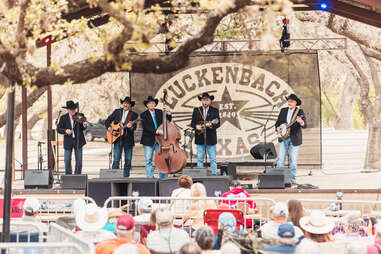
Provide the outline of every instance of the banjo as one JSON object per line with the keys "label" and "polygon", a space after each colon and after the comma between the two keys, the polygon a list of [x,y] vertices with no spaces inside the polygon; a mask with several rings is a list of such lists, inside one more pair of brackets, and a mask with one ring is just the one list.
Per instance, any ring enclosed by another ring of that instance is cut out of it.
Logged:
{"label": "banjo", "polygon": [[[299,107],[293,118],[289,124],[285,123],[282,124],[278,127],[280,127],[280,131],[277,134],[278,138],[282,139],[283,140],[287,139],[290,135],[290,127],[296,122],[298,115],[297,117],[297,115],[299,111]],[[303,117],[303,115],[298,116],[300,117]]]}

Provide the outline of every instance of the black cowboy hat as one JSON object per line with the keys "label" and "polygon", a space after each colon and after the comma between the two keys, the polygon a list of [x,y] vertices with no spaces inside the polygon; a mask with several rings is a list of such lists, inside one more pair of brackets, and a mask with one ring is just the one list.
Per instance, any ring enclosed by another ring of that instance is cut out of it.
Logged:
{"label": "black cowboy hat", "polygon": [[79,102],[75,103],[71,100],[66,102],[66,106],[61,107],[63,108],[68,109],[74,109],[78,108],[78,103]]}
{"label": "black cowboy hat", "polygon": [[286,100],[292,99],[290,100],[294,100],[298,103],[296,105],[298,106],[302,104],[302,102],[295,94],[291,94],[287,97],[286,95],[285,99],[286,97]]}
{"label": "black cowboy hat", "polygon": [[128,96],[127,96],[123,99],[124,100],[120,99],[120,103],[123,104],[125,102],[129,103],[131,106],[132,108],[135,104],[135,101],[132,101],[130,97]]}
{"label": "black cowboy hat", "polygon": [[158,104],[159,100],[155,98],[151,97],[153,96],[148,96],[146,100],[144,100],[144,105],[147,106],[147,103],[151,101],[155,102],[155,106]]}
{"label": "black cowboy hat", "polygon": [[214,96],[213,95],[209,95],[209,93],[205,92],[200,96],[198,96],[198,98],[200,101],[204,98],[208,98],[212,100],[213,101],[214,100]]}

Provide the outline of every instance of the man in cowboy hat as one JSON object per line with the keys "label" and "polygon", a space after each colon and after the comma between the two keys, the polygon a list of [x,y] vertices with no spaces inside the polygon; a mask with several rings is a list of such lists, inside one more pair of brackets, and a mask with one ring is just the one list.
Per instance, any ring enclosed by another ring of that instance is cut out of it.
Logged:
{"label": "man in cowboy hat", "polygon": [[123,106],[123,108],[119,108],[114,110],[112,114],[107,118],[105,122],[105,126],[108,131],[112,131],[110,124],[112,123],[116,124],[120,123],[124,126],[127,127],[124,132],[124,135],[118,138],[114,143],[113,161],[112,168],[115,169],[119,169],[120,162],[121,158],[122,150],[124,150],[124,157],[125,161],[124,168],[124,176],[129,178],[130,174],[131,164],[133,150],[134,144],[134,132],[136,128],[136,123],[132,124],[130,123],[138,118],[138,114],[130,109],[135,105],[135,101],[132,101],[130,97],[126,96],[123,100],[120,98],[120,102]]}
{"label": "man in cowboy hat", "polygon": [[217,138],[216,129],[220,127],[220,123],[219,110],[216,108],[211,106],[212,101],[214,100],[214,96],[209,94],[205,92],[197,98],[202,102],[202,106],[194,108],[192,116],[191,127],[196,129],[195,142],[197,146],[197,168],[204,168],[205,145],[204,138],[204,134],[200,132],[203,128],[203,124],[205,121],[206,139],[206,148],[210,161],[212,175],[216,175],[217,168],[216,157],[216,150]]}
{"label": "man in cowboy hat", "polygon": [[73,120],[73,118],[77,112],[78,104],[70,100],[66,102],[66,106],[61,107],[67,109],[68,113],[61,116],[57,128],[57,132],[64,135],[64,152],[65,174],[72,174],[71,160],[72,156],[72,151],[74,147],[76,164],[75,167],[75,174],[81,174],[82,170],[82,148],[86,143],[83,132],[87,127],[87,122],[81,123]]}
{"label": "man in cowboy hat", "polygon": [[[162,123],[163,111],[155,108],[158,103],[158,99],[151,97],[153,96],[148,96],[146,100],[144,100],[144,104],[147,108],[147,110],[141,113],[140,117],[142,121],[143,130],[140,144],[143,144],[144,150],[146,173],[147,178],[154,178],[154,173],[152,167],[152,160],[154,152],[158,149],[158,145],[155,140],[155,135],[163,135],[157,129]],[[172,118],[169,108],[165,106],[165,110],[167,114],[167,118],[170,122]],[[168,175],[159,172],[159,178],[164,178]]]}
{"label": "man in cowboy hat", "polygon": [[295,123],[291,125],[290,129],[290,133],[289,137],[283,140],[279,137],[279,152],[278,156],[277,167],[280,168],[284,167],[285,162],[288,152],[289,154],[290,167],[292,172],[292,183],[295,184],[296,182],[296,172],[299,148],[302,143],[302,133],[301,128],[306,128],[307,126],[306,118],[305,118],[303,110],[297,107],[301,105],[301,100],[294,94],[290,94],[287,98],[288,107],[282,108],[280,112],[277,120],[275,124],[276,131],[279,133],[281,130],[281,125],[285,123],[290,124],[295,118]]}

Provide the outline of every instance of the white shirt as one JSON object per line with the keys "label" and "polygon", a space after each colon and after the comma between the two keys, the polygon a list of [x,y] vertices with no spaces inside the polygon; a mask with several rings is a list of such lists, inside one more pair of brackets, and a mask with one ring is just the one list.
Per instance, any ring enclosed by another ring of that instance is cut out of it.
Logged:
{"label": "white shirt", "polygon": [[134,220],[136,224],[143,225],[149,224],[151,215],[150,213],[145,213],[140,215],[134,216]]}
{"label": "white shirt", "polygon": [[122,121],[122,123],[125,123],[127,116],[129,112],[129,110],[125,111],[126,110],[123,110]]}
{"label": "white shirt", "polygon": [[[149,111],[154,122],[156,119],[155,117],[156,115],[155,110],[151,111],[150,109]],[[155,113],[155,116],[154,115]],[[157,121],[156,122],[157,124]],[[158,126],[157,125],[157,127],[158,127]]]}
{"label": "white shirt", "polygon": [[[263,239],[270,240],[274,240],[278,239],[278,229],[280,225],[280,224],[275,222],[275,221],[272,220],[268,222],[261,227],[262,237]],[[294,227],[296,239],[304,235],[300,228],[295,226]]]}
{"label": "white shirt", "polygon": [[293,114],[295,110],[295,108],[291,109],[292,108],[288,108],[287,119],[287,121],[288,125],[291,121]]}
{"label": "white shirt", "polygon": [[[172,206],[172,212],[174,215],[183,216],[184,216],[185,212],[190,209],[190,206],[191,200],[175,200]],[[190,189],[180,188],[178,188],[172,191],[171,197],[174,197],[182,199],[189,198],[191,197],[191,193]]]}
{"label": "white shirt", "polygon": [[74,234],[83,240],[84,241],[91,243],[98,243],[105,240],[111,240],[116,238],[115,234],[110,231],[104,230],[99,230],[94,232],[86,231],[78,231]]}
{"label": "white shirt", "polygon": [[71,127],[72,131],[72,137],[75,138],[74,129],[74,121],[71,114],[69,114],[69,115],[70,120],[71,124],[72,129]]}
{"label": "white shirt", "polygon": [[207,114],[209,107],[205,108],[204,106],[203,108],[203,112],[205,120],[207,116]]}
{"label": "white shirt", "polygon": [[167,228],[155,230],[150,232],[147,237],[147,248],[152,251],[165,253],[172,252],[176,253],[181,247],[190,241],[188,233],[184,230],[172,227],[173,228]]}

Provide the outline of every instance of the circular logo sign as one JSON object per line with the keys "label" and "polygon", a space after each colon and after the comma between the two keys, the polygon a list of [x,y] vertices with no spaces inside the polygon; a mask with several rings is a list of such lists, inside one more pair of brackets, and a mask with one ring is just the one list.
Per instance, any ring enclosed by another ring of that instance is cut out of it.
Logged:
{"label": "circular logo sign", "polygon": [[286,82],[266,70],[257,67],[234,63],[213,63],[190,68],[178,73],[161,86],[155,97],[162,97],[164,88],[168,90],[167,106],[171,109],[174,123],[183,131],[190,127],[193,109],[202,105],[197,97],[205,91],[215,96],[212,106],[219,108],[220,118],[220,126],[217,130],[217,158],[232,158],[248,155],[251,147],[260,142],[264,141],[264,128],[266,124],[266,142],[276,141],[275,124],[280,108],[286,105],[287,101],[284,97],[293,92]]}

